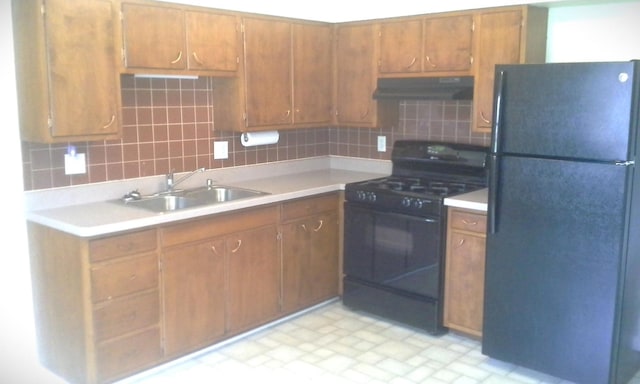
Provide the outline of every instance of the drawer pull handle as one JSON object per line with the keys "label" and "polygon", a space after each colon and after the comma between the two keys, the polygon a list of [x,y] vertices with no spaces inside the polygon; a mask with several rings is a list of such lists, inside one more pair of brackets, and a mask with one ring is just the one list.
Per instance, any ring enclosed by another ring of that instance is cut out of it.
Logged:
{"label": "drawer pull handle", "polygon": [[202,66],[203,65],[204,65],[202,61],[199,58],[196,53],[197,52],[193,52],[192,55],[196,63]]}
{"label": "drawer pull handle", "polygon": [[300,225],[302,229],[306,232],[307,230],[306,225],[304,224],[302,224]]}
{"label": "drawer pull handle", "polygon": [[319,220],[319,224],[318,227],[313,229],[314,232],[317,232],[322,228],[323,224],[323,220]]}
{"label": "drawer pull handle", "polygon": [[463,224],[473,226],[477,225],[479,223],[476,221],[469,221],[465,219],[462,220]]}
{"label": "drawer pull handle", "polygon": [[490,120],[486,118],[483,111],[481,111],[480,114],[481,119],[482,119],[485,124],[490,124],[491,122]]}
{"label": "drawer pull handle", "polygon": [[237,240],[237,244],[236,248],[232,250],[232,253],[236,253],[240,248],[242,244],[242,240]]}
{"label": "drawer pull handle", "polygon": [[457,246],[458,247],[464,246],[462,245],[465,243],[465,239],[463,238],[459,240]]}
{"label": "drawer pull handle", "polygon": [[410,68],[416,63],[417,59],[415,56],[414,56],[411,61],[406,67],[406,69],[409,69]]}
{"label": "drawer pull handle", "polygon": [[437,64],[434,64],[431,59],[430,56],[427,55],[426,58],[427,61],[432,68],[436,68],[437,66]]}
{"label": "drawer pull handle", "polygon": [[175,64],[177,63],[181,60],[183,52],[181,51],[180,51],[177,58],[169,63],[171,64]]}
{"label": "drawer pull handle", "polygon": [[211,247],[211,251],[215,254],[216,254],[217,256],[218,252],[216,248],[215,245],[212,245]]}
{"label": "drawer pull handle", "polygon": [[112,114],[110,121],[105,125],[102,128],[103,130],[109,128],[114,122],[116,117],[115,114]]}

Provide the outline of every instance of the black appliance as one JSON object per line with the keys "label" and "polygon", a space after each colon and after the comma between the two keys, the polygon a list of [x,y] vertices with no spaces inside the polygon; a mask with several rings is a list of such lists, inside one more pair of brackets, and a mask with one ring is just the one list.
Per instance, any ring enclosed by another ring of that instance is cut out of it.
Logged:
{"label": "black appliance", "polygon": [[640,172],[635,162],[639,145],[640,61],[603,63],[566,63],[496,66],[494,121],[491,141],[484,321],[482,351],[486,355],[579,383],[625,383],[638,370],[640,363]]}
{"label": "black appliance", "polygon": [[469,100],[473,99],[474,81],[473,77],[468,76],[464,77],[439,77],[417,78],[379,78],[377,81],[377,87],[373,94],[373,98],[379,100],[387,99],[398,100]]}
{"label": "black appliance", "polygon": [[348,183],[345,188],[344,269],[344,281],[343,303],[348,307],[364,311],[438,334],[445,331],[442,325],[442,290],[445,220],[443,201],[446,197],[486,187],[487,177],[485,167],[488,148],[480,146],[413,140],[401,140],[394,143],[392,154],[392,172],[390,176],[360,182]]}

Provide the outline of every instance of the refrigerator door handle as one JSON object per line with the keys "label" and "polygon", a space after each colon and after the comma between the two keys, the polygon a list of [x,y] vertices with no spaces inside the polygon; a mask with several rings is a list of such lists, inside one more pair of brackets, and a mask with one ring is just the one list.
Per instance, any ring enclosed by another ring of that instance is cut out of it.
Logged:
{"label": "refrigerator door handle", "polygon": [[499,153],[501,149],[501,146],[499,142],[500,136],[500,129],[502,117],[502,108],[504,88],[504,84],[506,75],[504,70],[499,70],[501,71],[497,71],[496,76],[494,94],[495,94],[494,101],[494,110],[493,127],[491,135],[491,147],[490,152],[495,153]]}
{"label": "refrigerator door handle", "polygon": [[497,231],[498,220],[497,216],[498,190],[499,180],[498,157],[494,154],[489,155],[489,174],[488,197],[487,217],[488,225],[487,230],[488,234],[495,234]]}
{"label": "refrigerator door handle", "polygon": [[632,161],[616,161],[614,164],[614,165],[619,166],[630,166],[635,165],[635,161],[631,160]]}

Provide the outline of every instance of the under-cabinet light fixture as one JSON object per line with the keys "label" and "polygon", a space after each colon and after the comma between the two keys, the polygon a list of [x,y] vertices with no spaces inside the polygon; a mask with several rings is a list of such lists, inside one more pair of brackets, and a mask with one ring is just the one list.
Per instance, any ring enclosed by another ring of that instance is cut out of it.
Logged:
{"label": "under-cabinet light fixture", "polygon": [[179,75],[157,74],[134,74],[135,79],[136,78],[154,78],[175,79],[197,79],[200,78],[196,75]]}

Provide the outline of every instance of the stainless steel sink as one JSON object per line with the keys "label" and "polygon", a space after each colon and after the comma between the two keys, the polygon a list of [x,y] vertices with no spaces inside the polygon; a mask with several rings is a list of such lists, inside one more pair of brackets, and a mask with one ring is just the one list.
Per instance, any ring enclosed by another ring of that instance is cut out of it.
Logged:
{"label": "stainless steel sink", "polygon": [[234,187],[222,186],[205,187],[175,191],[148,196],[144,196],[138,199],[120,199],[115,202],[128,206],[140,208],[159,213],[198,207],[266,195],[269,193],[260,191]]}

